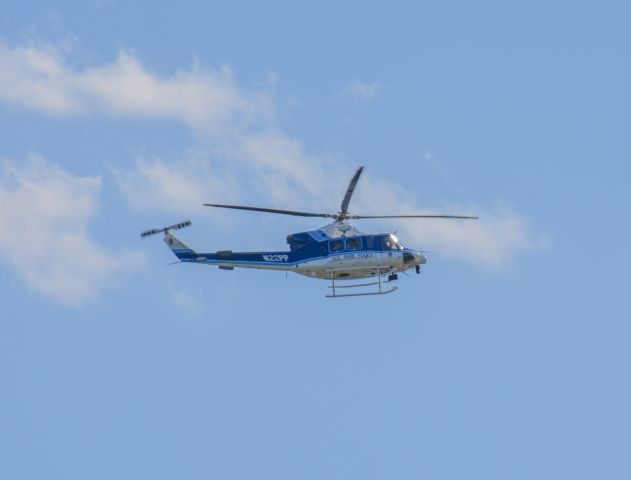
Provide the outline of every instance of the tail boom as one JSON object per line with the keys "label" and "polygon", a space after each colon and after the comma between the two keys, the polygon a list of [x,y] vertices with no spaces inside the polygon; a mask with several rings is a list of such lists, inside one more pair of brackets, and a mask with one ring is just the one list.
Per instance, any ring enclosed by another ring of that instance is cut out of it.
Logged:
{"label": "tail boom", "polygon": [[225,269],[238,268],[250,268],[274,270],[291,270],[294,266],[294,262],[290,262],[290,252],[283,251],[279,252],[243,252],[221,251],[210,253],[200,253],[195,251],[169,231],[166,231],[164,240],[166,244],[178,258],[181,262],[194,263],[198,263],[218,266]]}

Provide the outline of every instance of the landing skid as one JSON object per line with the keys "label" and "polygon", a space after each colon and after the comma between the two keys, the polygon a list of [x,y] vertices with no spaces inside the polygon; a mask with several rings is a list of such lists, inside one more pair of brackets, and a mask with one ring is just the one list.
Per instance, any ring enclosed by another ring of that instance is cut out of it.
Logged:
{"label": "landing skid", "polygon": [[[384,290],[383,285],[390,282],[390,280],[381,282],[381,275],[377,275],[378,281],[374,282],[346,285],[335,285],[335,279],[331,279],[332,284],[328,288],[332,289],[332,293],[325,296],[328,298],[349,297],[356,296],[361,296],[384,295],[393,292],[399,288],[396,286],[385,289]],[[372,292],[348,293],[337,293],[337,289],[354,288],[358,288],[377,285],[378,289]]]}

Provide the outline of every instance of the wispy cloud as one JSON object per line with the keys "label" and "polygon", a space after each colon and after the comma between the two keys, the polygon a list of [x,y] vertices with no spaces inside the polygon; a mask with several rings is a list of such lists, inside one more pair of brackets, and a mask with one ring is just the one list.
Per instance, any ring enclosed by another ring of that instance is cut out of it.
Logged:
{"label": "wispy cloud", "polygon": [[[131,206],[138,211],[162,211],[188,215],[198,210],[203,202],[224,202],[263,201],[269,206],[300,208],[323,208],[322,199],[327,197],[327,193],[344,188],[345,177],[331,176],[324,166],[332,164],[328,159],[309,155],[302,143],[274,128],[256,133],[244,133],[232,143],[214,144],[210,151],[197,151],[180,160],[170,160],[144,155],[138,156],[132,168],[114,170],[115,180]],[[334,203],[327,202],[324,206],[335,208]]]}
{"label": "wispy cloud", "polygon": [[62,52],[49,44],[22,46],[11,48],[0,42],[0,98],[14,105],[35,109],[51,115],[76,115],[94,113],[122,116],[168,118],[183,122],[196,129],[223,134],[272,116],[272,102],[268,96],[260,92],[251,92],[241,89],[234,79],[231,69],[226,66],[213,70],[196,61],[189,69],[179,71],[168,77],[163,77],[148,70],[140,63],[132,52],[122,50],[113,62],[101,66],[79,70],[72,68],[67,62]]}
{"label": "wispy cloud", "polygon": [[456,206],[444,207],[439,210],[455,213],[468,213],[480,216],[479,220],[448,221],[444,220],[424,221],[403,221],[399,229],[409,243],[432,252],[437,252],[448,257],[486,267],[495,269],[507,264],[517,252],[540,250],[546,247],[549,241],[548,236],[535,233],[525,219],[505,206],[500,205],[492,209],[476,207],[465,208]]}
{"label": "wispy cloud", "polygon": [[[267,192],[267,196],[273,200],[281,202],[291,200],[295,207],[313,206],[312,200],[325,195],[327,191],[327,186],[336,181],[332,179],[331,171],[339,171],[339,167],[335,168],[332,164],[331,160],[322,155],[316,156],[308,153],[303,143],[289,136],[277,129],[269,129],[258,133],[244,136],[237,150],[233,152],[233,158],[237,159],[247,165],[256,172],[257,187],[260,192]],[[332,167],[330,172],[326,167]]]}
{"label": "wispy cloud", "polygon": [[358,80],[355,80],[344,88],[343,93],[347,95],[359,98],[363,100],[369,100],[375,98],[383,90],[383,86],[380,82],[376,81],[366,82],[362,82]]}
{"label": "wispy cloud", "polygon": [[78,304],[96,296],[113,274],[137,264],[140,260],[138,256],[130,253],[114,254],[96,243],[89,235],[87,228],[90,219],[96,212],[101,182],[100,177],[80,177],[70,174],[53,163],[32,154],[26,164],[20,166],[9,160],[2,160],[0,182],[0,223],[5,227],[0,230],[0,258],[16,270],[32,289],[64,304]]}
{"label": "wispy cloud", "polygon": [[381,224],[388,230],[396,230],[407,245],[475,265],[493,269],[499,268],[507,264],[519,252],[539,250],[547,246],[548,236],[534,231],[526,219],[503,204],[497,204],[491,207],[483,207],[476,205],[465,205],[443,204],[430,207],[419,203],[412,194],[393,182],[373,176],[368,173],[356,191],[355,207],[358,211],[379,214],[437,213],[478,216],[479,220],[408,220],[402,219],[390,220]]}
{"label": "wispy cloud", "polygon": [[192,157],[179,161],[169,161],[156,157],[138,156],[132,168],[113,170],[115,180],[132,208],[137,211],[158,211],[187,214],[199,208],[203,203],[215,198],[233,200],[241,189],[239,183],[232,173],[214,164],[208,158]]}

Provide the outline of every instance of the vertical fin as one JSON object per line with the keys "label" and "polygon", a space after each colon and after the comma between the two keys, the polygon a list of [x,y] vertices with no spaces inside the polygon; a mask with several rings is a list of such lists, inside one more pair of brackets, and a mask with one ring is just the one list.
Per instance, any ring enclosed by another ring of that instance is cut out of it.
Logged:
{"label": "vertical fin", "polygon": [[191,248],[178,238],[174,234],[167,230],[165,233],[164,240],[165,244],[170,248],[177,257],[181,259],[190,257],[191,255],[195,255],[195,252]]}

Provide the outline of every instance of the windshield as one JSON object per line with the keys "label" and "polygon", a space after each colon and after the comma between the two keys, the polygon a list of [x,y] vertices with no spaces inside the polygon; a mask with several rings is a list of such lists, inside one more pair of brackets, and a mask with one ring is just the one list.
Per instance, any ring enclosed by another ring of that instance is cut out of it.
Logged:
{"label": "windshield", "polygon": [[391,234],[383,238],[383,246],[384,250],[402,250],[403,248],[398,239],[394,234]]}

